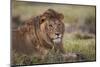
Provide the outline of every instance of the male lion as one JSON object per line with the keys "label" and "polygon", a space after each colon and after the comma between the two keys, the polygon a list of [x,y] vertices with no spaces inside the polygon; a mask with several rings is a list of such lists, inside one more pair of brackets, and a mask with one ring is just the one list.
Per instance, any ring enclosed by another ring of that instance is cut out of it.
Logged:
{"label": "male lion", "polygon": [[56,52],[57,50],[61,52],[61,53],[65,53],[64,52],[62,41],[63,36],[64,32],[64,23],[62,21],[64,17],[62,14],[57,12],[52,9],[49,9],[41,15],[39,16],[34,17],[33,19],[33,17],[26,22],[15,31],[12,32],[12,48],[14,52],[15,50],[15,52],[20,54],[33,55],[31,54],[35,53],[35,55],[39,55],[40,56],[45,55],[52,49],[54,49]]}
{"label": "male lion", "polygon": [[[48,53],[52,50],[55,52],[57,52],[57,51],[62,54],[66,53],[65,52],[63,47],[62,40],[64,32],[64,24],[62,20],[63,20],[64,16],[60,13],[57,12],[52,9],[49,9],[41,15],[39,16],[33,17],[27,21],[16,30],[14,31],[12,31],[12,49],[13,53],[12,51],[13,55],[15,53],[22,55],[23,54],[29,56],[35,55],[34,56],[39,58],[40,59],[44,59]],[[15,59],[12,59],[14,64],[15,64],[17,63],[13,61],[16,61],[17,58],[13,58]]]}

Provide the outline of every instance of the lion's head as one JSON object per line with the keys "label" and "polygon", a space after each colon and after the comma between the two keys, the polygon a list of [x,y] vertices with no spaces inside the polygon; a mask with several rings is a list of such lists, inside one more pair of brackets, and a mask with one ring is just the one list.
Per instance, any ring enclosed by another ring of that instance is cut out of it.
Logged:
{"label": "lion's head", "polygon": [[48,9],[47,11],[43,13],[40,17],[40,24],[41,36],[43,36],[44,40],[48,41],[48,40],[54,43],[55,44],[61,44],[63,35],[64,33],[64,25],[63,21],[62,21],[64,17],[61,13],[57,13],[57,12],[51,9]]}

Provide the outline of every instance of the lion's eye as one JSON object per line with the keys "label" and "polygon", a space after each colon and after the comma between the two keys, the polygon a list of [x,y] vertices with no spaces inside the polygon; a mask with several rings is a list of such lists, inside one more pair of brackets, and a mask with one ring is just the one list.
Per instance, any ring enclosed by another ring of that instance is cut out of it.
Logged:
{"label": "lion's eye", "polygon": [[49,26],[52,27],[51,23]]}
{"label": "lion's eye", "polygon": [[40,20],[43,22],[46,20],[44,19]]}
{"label": "lion's eye", "polygon": [[57,24],[60,26],[62,24]]}

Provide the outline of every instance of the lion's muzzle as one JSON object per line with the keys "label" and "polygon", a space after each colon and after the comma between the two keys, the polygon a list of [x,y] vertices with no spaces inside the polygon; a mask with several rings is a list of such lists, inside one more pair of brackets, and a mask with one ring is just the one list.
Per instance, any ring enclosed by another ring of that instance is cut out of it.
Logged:
{"label": "lion's muzzle", "polygon": [[56,33],[53,39],[53,42],[56,44],[61,43],[62,37],[62,35],[57,33]]}

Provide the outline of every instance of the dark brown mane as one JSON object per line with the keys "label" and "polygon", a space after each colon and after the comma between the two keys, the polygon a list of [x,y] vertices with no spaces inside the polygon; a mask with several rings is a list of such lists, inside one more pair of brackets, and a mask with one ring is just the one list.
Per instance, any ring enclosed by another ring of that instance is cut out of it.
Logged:
{"label": "dark brown mane", "polygon": [[47,11],[42,14],[51,19],[61,19],[61,17],[63,18],[63,16],[59,16],[61,15],[61,14],[57,12],[52,9],[48,9]]}

